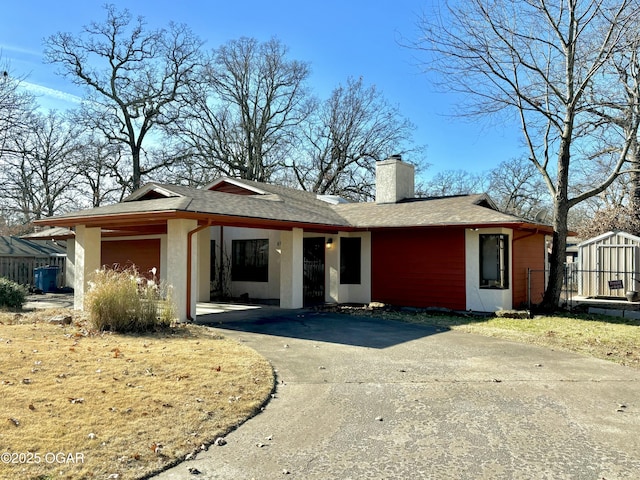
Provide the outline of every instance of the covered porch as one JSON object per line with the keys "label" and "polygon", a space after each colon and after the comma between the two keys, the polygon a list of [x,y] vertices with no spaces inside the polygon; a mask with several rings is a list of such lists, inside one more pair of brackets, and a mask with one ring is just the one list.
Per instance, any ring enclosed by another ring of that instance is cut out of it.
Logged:
{"label": "covered porch", "polygon": [[[137,265],[141,274],[157,264],[158,279],[171,287],[179,321],[193,320],[200,312],[211,313],[211,280],[219,275],[221,268],[231,270],[231,266],[222,261],[225,255],[231,255],[233,243],[248,238],[267,238],[271,240],[268,247],[272,254],[269,258],[269,279],[263,283],[234,280],[235,292],[269,290],[280,308],[293,309],[308,305],[309,268],[312,264],[309,259],[309,244],[316,244],[315,263],[321,263],[320,288],[321,295],[316,302],[370,302],[371,257],[370,236],[369,232],[351,232],[315,225],[294,226],[246,219],[216,218],[209,216],[202,218],[166,218],[160,222],[157,215],[141,223],[124,224],[118,219],[89,222],[75,226],[75,240],[73,248],[74,282],[74,309],[83,309],[84,296],[94,271],[105,265],[132,263]],[[358,284],[347,284],[341,281],[340,269],[344,267],[344,253],[341,248],[342,238],[359,238],[361,247],[358,253]],[[154,257],[152,250],[157,250],[155,261],[141,257]],[[264,298],[251,293],[247,298]],[[134,243],[140,244],[135,247],[138,253],[132,252]],[[243,295],[236,292],[235,298]],[[141,261],[135,261],[138,254]]]}

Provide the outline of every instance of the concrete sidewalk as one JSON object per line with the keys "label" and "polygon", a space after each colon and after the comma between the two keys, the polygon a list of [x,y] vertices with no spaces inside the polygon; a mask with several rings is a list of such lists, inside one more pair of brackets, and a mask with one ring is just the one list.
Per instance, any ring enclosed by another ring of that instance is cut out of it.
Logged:
{"label": "concrete sidewalk", "polygon": [[41,294],[31,294],[27,296],[25,305],[23,307],[24,310],[46,309],[57,308],[73,308],[74,300],[73,293],[43,293]]}
{"label": "concrete sidewalk", "polygon": [[[357,318],[335,314],[268,309],[198,318],[214,325],[216,330],[259,351],[272,362],[278,373],[278,393],[263,412],[228,435],[226,446],[215,447],[157,476],[158,480],[283,478],[316,479],[394,479],[417,478],[450,479],[637,479],[640,471],[640,372],[600,360],[479,336],[381,320]],[[189,468],[202,472],[198,478],[189,472]]]}

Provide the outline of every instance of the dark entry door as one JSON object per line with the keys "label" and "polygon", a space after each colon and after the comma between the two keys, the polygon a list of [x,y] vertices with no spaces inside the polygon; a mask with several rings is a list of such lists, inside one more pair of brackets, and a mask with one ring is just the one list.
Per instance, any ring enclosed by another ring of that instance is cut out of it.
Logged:
{"label": "dark entry door", "polygon": [[324,237],[303,238],[303,292],[305,305],[323,303],[325,296],[325,241]]}

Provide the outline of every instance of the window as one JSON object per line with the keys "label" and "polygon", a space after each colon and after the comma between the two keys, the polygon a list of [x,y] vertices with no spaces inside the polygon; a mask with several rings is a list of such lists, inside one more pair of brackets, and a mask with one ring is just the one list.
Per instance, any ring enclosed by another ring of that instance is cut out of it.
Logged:
{"label": "window", "polygon": [[241,281],[268,282],[269,243],[268,239],[254,239],[252,240],[233,240],[232,245],[232,271],[231,273],[232,281]]}
{"label": "window", "polygon": [[357,237],[352,238],[346,237],[340,237],[340,284],[361,284],[361,238]]}
{"label": "window", "polygon": [[509,260],[508,249],[508,235],[500,234],[482,234],[479,236],[480,242],[480,288],[487,288],[505,289],[509,287],[509,273],[508,264]]}

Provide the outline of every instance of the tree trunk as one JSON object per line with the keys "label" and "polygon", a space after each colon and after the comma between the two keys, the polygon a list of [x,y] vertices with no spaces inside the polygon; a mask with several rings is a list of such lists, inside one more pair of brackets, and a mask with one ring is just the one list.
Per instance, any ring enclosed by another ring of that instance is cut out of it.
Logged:
{"label": "tree trunk", "polygon": [[139,189],[141,185],[141,179],[140,156],[140,148],[136,146],[131,147],[132,153],[132,191]]}
{"label": "tree trunk", "polygon": [[[629,149],[629,154],[628,154],[630,166],[632,171],[630,175],[631,190],[630,195],[630,211],[639,216],[640,212],[640,159],[639,157],[640,153],[638,150],[639,145],[635,135],[632,139]],[[633,233],[638,234],[638,231]]]}
{"label": "tree trunk", "polygon": [[549,259],[549,276],[541,307],[544,311],[552,311],[558,308],[564,281],[564,269],[566,258],[566,242],[568,234],[568,214],[570,205],[568,195],[569,168],[571,155],[570,150],[570,142],[572,126],[570,118],[565,125],[564,134],[560,146],[558,157],[558,172],[554,202],[553,234],[552,249]]}

